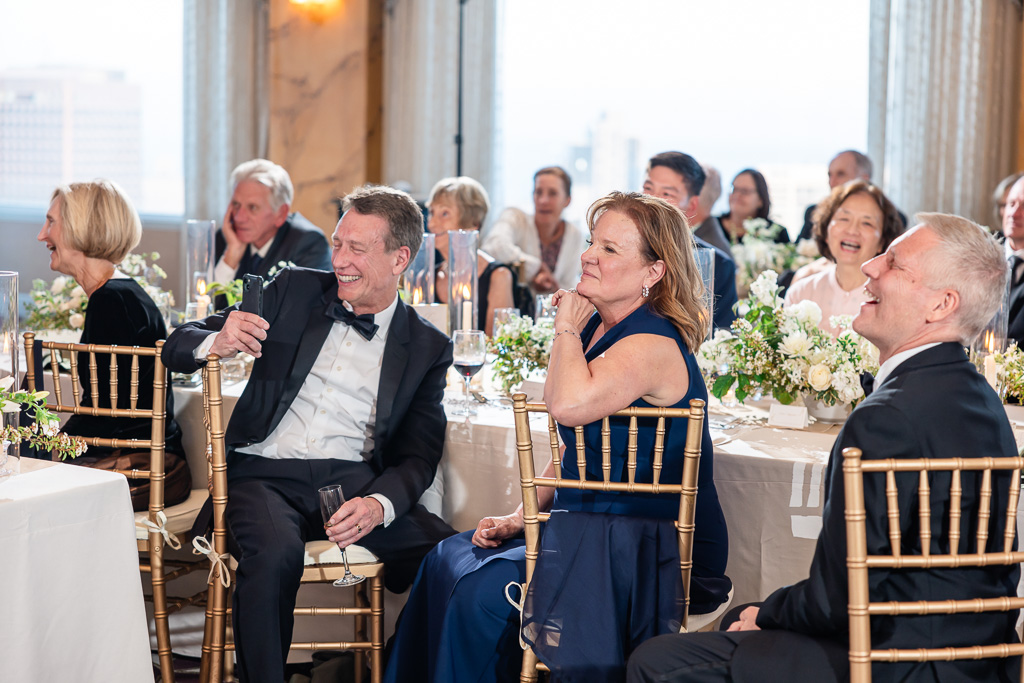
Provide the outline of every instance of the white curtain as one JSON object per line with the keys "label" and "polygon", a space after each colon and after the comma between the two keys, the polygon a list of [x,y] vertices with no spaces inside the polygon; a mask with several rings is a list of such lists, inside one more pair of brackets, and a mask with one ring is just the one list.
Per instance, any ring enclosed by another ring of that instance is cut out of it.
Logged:
{"label": "white curtain", "polygon": [[871,0],[869,155],[875,163],[875,179],[910,218],[916,211],[941,211],[965,216],[984,225],[991,223],[991,194],[999,180],[1015,170],[1021,65],[1021,7],[1015,0]]}
{"label": "white curtain", "polygon": [[[436,180],[456,174],[456,137],[458,110],[458,80],[459,0],[390,0],[385,4],[384,113],[384,181],[388,184],[407,183],[415,197],[424,199]],[[498,3],[493,0],[466,0],[463,36],[462,141],[462,174],[478,179],[490,192],[494,184],[495,88]]]}
{"label": "white curtain", "polygon": [[267,147],[268,116],[266,55],[268,40],[268,0],[185,0],[184,46],[185,214],[187,218],[214,219],[220,222],[230,197],[229,174],[239,162],[265,155]]}

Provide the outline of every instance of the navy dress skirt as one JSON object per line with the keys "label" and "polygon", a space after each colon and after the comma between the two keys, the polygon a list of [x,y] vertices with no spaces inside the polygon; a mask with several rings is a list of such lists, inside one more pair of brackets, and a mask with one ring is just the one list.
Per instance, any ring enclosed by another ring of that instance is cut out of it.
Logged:
{"label": "navy dress skirt", "polygon": [[[471,544],[472,530],[443,540],[424,560],[398,624],[384,678],[385,682],[517,682],[523,652],[519,644],[520,614],[506,598],[505,587],[511,582],[522,583],[525,575],[525,541],[521,538],[511,539],[497,549],[482,549]],[[705,421],[699,474],[691,586],[691,613],[710,612],[725,600],[732,585],[725,575],[728,550],[727,529],[713,480],[713,452],[709,429]],[[669,530],[678,513],[678,497],[557,490],[552,509],[622,515],[663,520]],[[585,354],[589,363],[621,339],[634,334],[655,334],[675,339],[687,363],[689,386],[685,397],[673,407],[688,407],[691,398],[707,400],[707,393],[696,361],[670,322],[643,305],[611,329]],[[661,482],[677,482],[681,479],[687,420],[669,420],[666,426],[665,449]],[[612,479],[625,480],[628,419],[611,422],[612,456]],[[637,481],[650,481],[650,467],[643,462],[653,450],[653,430],[641,430],[638,451]],[[588,449],[600,449],[600,426],[600,420],[584,427]],[[596,313],[580,335],[586,348],[601,321]],[[575,450],[575,436],[572,429],[559,427],[568,454]],[[578,478],[574,456],[563,461],[563,475]],[[575,576],[574,581],[590,585],[604,577]],[[597,457],[593,459],[595,471],[587,471],[590,479],[601,478]],[[658,581],[656,570],[638,580]],[[640,399],[633,406],[650,406]]]}

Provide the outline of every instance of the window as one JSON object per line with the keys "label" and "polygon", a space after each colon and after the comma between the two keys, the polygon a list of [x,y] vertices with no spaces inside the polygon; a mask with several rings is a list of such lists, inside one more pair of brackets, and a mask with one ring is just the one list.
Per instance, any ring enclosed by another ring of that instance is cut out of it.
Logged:
{"label": "window", "polygon": [[769,182],[773,217],[796,235],[801,228],[804,208],[827,194],[827,163],[836,152],[849,148],[867,151],[869,2],[833,3],[818,0],[701,2],[645,0],[624,3],[613,0],[513,0],[504,2],[499,73],[500,103],[496,159],[502,203],[532,210],[532,173],[544,165],[562,164],[573,177],[573,201],[564,215],[581,225],[590,202],[612,190],[640,190],[646,160],[656,152],[680,150],[721,171],[724,191],[714,213],[728,211],[727,198],[733,176],[746,166],[760,170]]}
{"label": "window", "polygon": [[0,23],[0,207],[9,209],[46,207],[53,189],[58,183],[107,178],[123,186],[141,213],[181,216],[184,210],[182,82],[183,0],[146,1],[110,0],[100,3],[84,3],[74,0],[53,0],[43,3],[6,3]]}

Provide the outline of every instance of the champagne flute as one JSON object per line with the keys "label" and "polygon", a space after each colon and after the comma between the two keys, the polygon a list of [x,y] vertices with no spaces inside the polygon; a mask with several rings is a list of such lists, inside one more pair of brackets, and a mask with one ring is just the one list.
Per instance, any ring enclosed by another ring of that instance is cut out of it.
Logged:
{"label": "champagne flute", "polygon": [[[325,529],[330,527],[330,519],[344,503],[345,499],[340,485],[333,485],[318,489],[319,501]],[[355,575],[350,571],[345,548],[340,548],[345,570],[345,575],[333,583],[334,586],[350,586],[365,581],[365,576]]]}
{"label": "champagne flute", "polygon": [[469,399],[469,388],[470,380],[484,365],[486,353],[486,338],[483,331],[475,330],[458,330],[453,334],[454,350],[453,358],[455,367],[464,380],[464,399],[462,407],[453,409],[453,414],[467,416],[474,415],[478,412],[471,405]]}

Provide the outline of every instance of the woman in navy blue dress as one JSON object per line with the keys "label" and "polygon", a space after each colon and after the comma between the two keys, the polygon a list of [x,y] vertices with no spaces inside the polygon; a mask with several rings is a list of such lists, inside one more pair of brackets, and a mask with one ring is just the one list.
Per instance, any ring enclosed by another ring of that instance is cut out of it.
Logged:
{"label": "woman in navy blue dress", "polygon": [[[694,355],[710,323],[702,302],[703,285],[693,257],[692,237],[682,213],[662,200],[638,194],[615,192],[597,201],[589,210],[590,246],[582,257],[583,275],[575,290],[561,290],[553,297],[558,309],[544,398],[569,450],[575,445],[572,427],[584,425],[589,449],[601,442],[595,435],[604,416],[628,406],[688,407],[691,398],[708,398]],[[425,559],[399,623],[385,675],[385,681],[517,681],[522,653],[518,643],[519,614],[504,597],[507,583],[523,581],[525,561],[522,508],[508,515],[482,519],[476,530],[446,539]],[[705,422],[699,474],[691,590],[691,613],[709,612],[725,601],[731,585],[725,574],[728,544],[726,526],[713,482],[713,454],[709,432]],[[599,512],[675,520],[679,500],[631,494],[606,494],[541,488],[541,509]],[[662,482],[680,480],[686,429],[685,419],[668,421]],[[625,478],[626,422],[612,422],[613,478]],[[563,473],[572,478],[576,461],[563,459]],[[650,455],[650,444],[640,443],[637,456]],[[552,477],[551,463],[544,473]]]}

